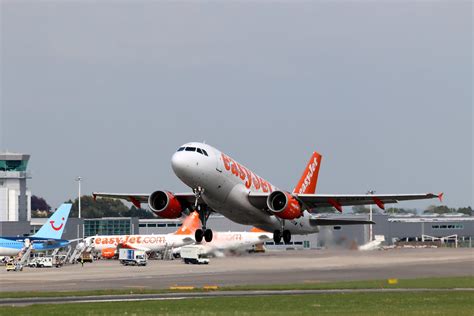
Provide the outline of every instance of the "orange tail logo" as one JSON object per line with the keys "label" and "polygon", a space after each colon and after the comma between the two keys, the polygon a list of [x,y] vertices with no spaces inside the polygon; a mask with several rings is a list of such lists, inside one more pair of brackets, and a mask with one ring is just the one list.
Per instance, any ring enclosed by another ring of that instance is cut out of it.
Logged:
{"label": "orange tail logo", "polygon": [[256,227],[253,227],[250,231],[250,232],[259,233],[268,233],[267,231],[260,229]]}
{"label": "orange tail logo", "polygon": [[316,191],[318,176],[322,157],[318,152],[314,152],[306,167],[301,178],[298,183],[293,192],[293,193],[304,194],[314,194]]}
{"label": "orange tail logo", "polygon": [[201,227],[201,223],[198,212],[195,211],[185,218],[182,225],[175,233],[175,234],[180,235],[187,235],[194,234],[197,229]]}

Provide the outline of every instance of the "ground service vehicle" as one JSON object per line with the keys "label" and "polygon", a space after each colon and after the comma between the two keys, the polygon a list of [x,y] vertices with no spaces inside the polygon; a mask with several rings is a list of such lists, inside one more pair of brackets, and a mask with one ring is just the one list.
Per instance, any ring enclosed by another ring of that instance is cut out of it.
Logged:
{"label": "ground service vehicle", "polygon": [[21,271],[23,270],[23,266],[19,263],[8,262],[6,265],[6,271]]}
{"label": "ground service vehicle", "polygon": [[147,262],[147,259],[146,252],[142,250],[139,250],[123,248],[119,250],[119,258],[120,262],[124,265],[135,265],[146,266]]}
{"label": "ground service vehicle", "polygon": [[207,264],[209,263],[209,259],[207,257],[206,250],[200,245],[189,245],[191,246],[186,246],[182,247],[180,252],[181,258],[182,258],[184,263],[189,264],[189,263],[196,264]]}

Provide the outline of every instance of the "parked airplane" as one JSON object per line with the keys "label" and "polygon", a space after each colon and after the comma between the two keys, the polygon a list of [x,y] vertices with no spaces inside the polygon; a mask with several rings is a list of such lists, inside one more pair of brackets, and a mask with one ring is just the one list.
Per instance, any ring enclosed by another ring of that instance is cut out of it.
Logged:
{"label": "parked airplane", "polygon": [[264,242],[272,239],[272,233],[269,233],[254,227],[248,232],[231,232],[233,231],[225,232],[214,232],[212,241],[208,242],[202,241],[201,246],[206,254],[212,254],[216,256],[222,256],[226,252],[244,251],[250,247],[259,244],[263,244]]}
{"label": "parked airplane", "polygon": [[32,250],[37,251],[43,251],[50,250],[67,246],[70,241],[61,239],[71,208],[72,204],[62,204],[51,216],[48,221],[44,224],[36,234],[28,237],[0,237],[0,256],[16,256],[23,250],[31,245],[32,245]]}
{"label": "parked airplane", "polygon": [[147,252],[159,252],[164,250],[167,248],[178,248],[195,242],[194,237],[195,231],[201,226],[198,213],[194,212],[185,218],[182,225],[175,233],[163,234],[141,235],[100,235],[88,237],[84,240],[86,245],[93,245],[94,250],[101,252],[102,257],[107,258],[113,258],[117,253],[117,247],[129,248],[146,251]]}
{"label": "parked airplane", "polygon": [[204,239],[208,242],[213,239],[213,231],[206,226],[207,218],[213,210],[240,224],[251,225],[273,233],[274,242],[279,243],[282,237],[285,243],[291,242],[291,234],[306,234],[318,232],[318,226],[330,225],[373,224],[373,222],[338,218],[327,219],[323,218],[315,218],[309,213],[314,209],[331,206],[342,212],[342,206],[375,204],[384,210],[384,204],[407,200],[442,198],[442,194],[436,195],[431,193],[419,194],[376,194],[372,195],[358,194],[315,194],[319,170],[322,156],[315,151],[308,163],[299,182],[292,192],[280,190],[229,156],[206,144],[194,142],[180,146],[171,159],[172,169],[179,179],[193,189],[192,193],[173,193],[161,190],[148,194],[118,193],[93,193],[94,197],[124,198],[139,208],[141,203],[148,203],[149,208],[157,215],[164,218],[177,218],[187,209],[197,209],[204,227],[195,231],[195,241],[200,242]]}

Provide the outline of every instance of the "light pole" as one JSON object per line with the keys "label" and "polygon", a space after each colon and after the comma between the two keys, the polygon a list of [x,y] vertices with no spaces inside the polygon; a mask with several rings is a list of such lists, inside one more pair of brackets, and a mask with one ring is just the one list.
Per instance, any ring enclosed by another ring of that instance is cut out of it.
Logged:
{"label": "light pole", "polygon": [[79,176],[75,179],[78,183],[78,218],[81,218],[81,183],[82,177]]}
{"label": "light pole", "polygon": [[[370,243],[373,239],[373,228],[371,223],[369,226],[369,241]],[[373,211],[372,204],[369,204],[369,221],[372,221],[373,219]],[[376,191],[374,190],[370,190],[366,193],[369,195],[373,195]]]}

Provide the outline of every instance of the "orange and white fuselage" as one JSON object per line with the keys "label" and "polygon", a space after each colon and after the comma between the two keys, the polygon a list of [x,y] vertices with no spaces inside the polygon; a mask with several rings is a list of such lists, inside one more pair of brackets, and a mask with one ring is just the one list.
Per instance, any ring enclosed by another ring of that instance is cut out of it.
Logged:
{"label": "orange and white fuselage", "polygon": [[[318,232],[318,227],[309,224],[310,214],[306,210],[300,218],[282,221],[273,214],[265,212],[251,204],[247,198],[250,192],[263,193],[268,193],[278,190],[275,186],[235,160],[210,145],[199,143],[188,143],[179,148],[199,148],[206,151],[207,155],[203,155],[196,151],[192,152],[184,150],[178,150],[172,157],[171,162],[172,168],[177,177],[188,186],[192,188],[203,187],[202,198],[209,207],[235,222],[245,225],[251,225],[270,232],[281,229],[282,225],[284,229],[289,230],[294,234],[305,234]],[[311,174],[308,178],[309,172],[316,172],[319,168],[317,159],[308,165],[307,177],[301,179],[309,178],[305,183],[299,183],[295,190],[303,186],[316,186],[315,181],[311,181]]]}

